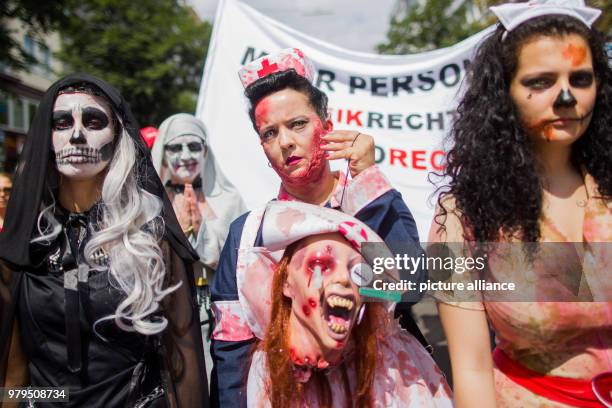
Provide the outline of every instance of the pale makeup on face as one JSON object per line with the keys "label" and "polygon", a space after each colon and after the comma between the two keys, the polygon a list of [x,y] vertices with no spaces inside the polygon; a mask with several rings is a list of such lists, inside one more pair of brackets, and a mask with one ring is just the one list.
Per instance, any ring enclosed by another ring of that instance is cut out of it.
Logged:
{"label": "pale makeup on face", "polygon": [[57,97],[53,109],[52,144],[58,170],[63,175],[70,179],[77,180],[86,180],[97,176],[109,164],[112,154],[112,144],[114,137],[114,128],[111,109],[102,97],[85,93],[76,92],[61,94]]}
{"label": "pale makeup on face", "polygon": [[257,105],[255,109],[256,126],[259,131],[260,140],[265,153],[271,165],[284,182],[291,185],[303,185],[315,182],[320,178],[327,165],[325,158],[325,152],[320,148],[322,136],[332,130],[332,122],[328,120],[323,123],[315,110],[310,103],[308,97],[300,92],[287,88],[269,95],[261,100]]}
{"label": "pale makeup on face", "polygon": [[517,71],[511,83],[510,94],[517,108],[524,127],[528,134],[539,142],[556,143],[570,145],[583,135],[589,125],[595,104],[597,86],[594,74],[591,51],[587,42],[579,35],[571,34],[563,36],[538,36],[524,43],[519,50]]}
{"label": "pale makeup on face", "polygon": [[[350,279],[350,270],[363,262],[362,256],[339,233],[317,235],[307,238],[293,256],[287,268],[287,280],[284,286],[283,295],[292,299],[291,318],[294,324],[290,344],[296,350],[301,350],[312,362],[318,361],[322,355],[328,361],[332,355],[339,355],[346,344],[357,318],[362,302],[357,286]],[[314,340],[308,345],[304,344],[306,337]],[[301,355],[301,353],[293,351],[292,355]],[[295,333],[297,327],[303,333]]]}
{"label": "pale makeup on face", "polygon": [[204,163],[206,151],[204,143],[202,139],[193,135],[184,135],[173,138],[169,143],[164,146],[164,158],[173,182],[180,184],[185,184],[192,183],[200,173]]}

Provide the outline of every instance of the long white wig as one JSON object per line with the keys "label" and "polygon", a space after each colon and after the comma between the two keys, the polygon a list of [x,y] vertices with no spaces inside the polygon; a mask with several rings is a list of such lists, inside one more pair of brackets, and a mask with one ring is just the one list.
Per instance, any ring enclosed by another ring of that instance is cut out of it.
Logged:
{"label": "long white wig", "polygon": [[[108,265],[111,281],[126,294],[126,298],[120,302],[114,314],[100,320],[113,319],[120,328],[126,331],[134,331],[146,335],[157,334],[167,327],[167,321],[162,315],[151,320],[151,315],[158,311],[160,301],[181,284],[165,288],[166,268],[160,243],[164,230],[161,199],[138,187],[137,155],[135,143],[122,126],[122,130],[102,186],[102,218],[101,222],[84,249],[85,258],[93,269],[102,269],[94,261],[94,254],[102,250],[108,255],[109,260]],[[43,207],[38,219],[38,235],[30,242],[53,242],[61,231],[61,226],[53,215],[55,202]]]}

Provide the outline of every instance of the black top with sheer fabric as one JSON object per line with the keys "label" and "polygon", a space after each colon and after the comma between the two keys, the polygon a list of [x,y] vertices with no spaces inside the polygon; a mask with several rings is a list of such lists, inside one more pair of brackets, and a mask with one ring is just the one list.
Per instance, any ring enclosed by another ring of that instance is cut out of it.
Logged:
{"label": "black top with sheer fabric", "polygon": [[[114,407],[136,405],[148,398],[164,405],[161,383],[161,368],[157,335],[149,337],[133,332],[126,332],[118,327],[112,319],[103,319],[113,314],[125,294],[117,288],[108,272],[104,255],[100,256],[99,265],[101,270],[89,269],[86,282],[80,282],[78,301],[74,303],[68,298],[74,292],[67,292],[64,286],[66,270],[73,265],[72,247],[81,255],[95,225],[95,215],[97,207],[83,214],[71,214],[61,210],[56,211],[56,218],[63,224],[63,231],[51,246],[38,248],[38,252],[46,252],[37,266],[25,271],[18,296],[17,314],[22,334],[22,344],[29,363],[30,385],[36,387],[69,387],[69,402],[54,404],[63,407]],[[80,354],[77,368],[71,367],[69,354],[72,351]],[[70,338],[68,327],[73,324],[78,334],[76,340]]]}
{"label": "black top with sheer fabric", "polygon": [[[69,403],[56,403],[62,407],[125,407],[130,393],[130,381],[139,362],[143,360],[145,364],[155,365],[157,356],[145,336],[122,332],[110,320],[98,326],[98,330],[107,336],[105,341],[93,333],[93,319],[106,316],[114,311],[116,292],[109,284],[107,272],[97,272],[89,278],[90,301],[94,314],[90,316],[82,309],[78,316],[84,338],[82,345],[84,364],[81,371],[74,373],[67,367],[66,332],[64,324],[63,277],[51,273],[42,275],[26,273],[23,280],[18,307],[18,317],[22,333],[28,333],[22,337],[22,345],[29,361],[30,385],[36,387],[69,387]],[[154,385],[147,390],[133,391],[138,393],[137,399],[152,392]]]}

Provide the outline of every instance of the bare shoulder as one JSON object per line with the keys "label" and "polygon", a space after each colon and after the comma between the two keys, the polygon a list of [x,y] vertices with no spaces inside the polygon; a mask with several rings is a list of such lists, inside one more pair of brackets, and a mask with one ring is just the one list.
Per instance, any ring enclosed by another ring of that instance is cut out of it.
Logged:
{"label": "bare shoulder", "polygon": [[448,194],[441,199],[436,208],[429,234],[429,242],[464,242],[464,228],[461,213],[456,205],[456,201],[453,195]]}

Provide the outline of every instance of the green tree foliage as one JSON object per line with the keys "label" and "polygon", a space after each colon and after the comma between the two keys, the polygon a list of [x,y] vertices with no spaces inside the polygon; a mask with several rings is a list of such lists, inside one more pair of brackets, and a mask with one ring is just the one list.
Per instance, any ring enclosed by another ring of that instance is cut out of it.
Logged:
{"label": "green tree foliage", "polygon": [[490,22],[486,20],[473,19],[475,8],[479,5],[472,1],[466,1],[459,3],[455,0],[426,0],[410,8],[404,17],[393,16],[387,36],[388,41],[377,46],[379,52],[385,54],[405,54],[431,50],[452,45],[485,28]]}
{"label": "green tree foliage", "polygon": [[42,1],[36,0],[0,0],[0,62],[8,67],[18,70],[28,70],[36,61],[23,48],[20,42],[11,36],[13,30],[9,29],[8,23],[10,19],[18,19],[21,23],[30,37],[36,40],[40,41],[46,33],[57,28],[65,21],[67,10],[67,0]]}
{"label": "green tree foliage", "polygon": [[62,49],[58,56],[65,65],[65,72],[85,72],[102,78],[117,87],[128,101],[141,125],[158,125],[168,116],[179,111],[194,111],[198,89],[211,32],[211,24],[198,20],[193,11],[174,0],[89,0],[76,3],[67,22],[61,27]]}
{"label": "green tree foliage", "polygon": [[[386,42],[378,45],[378,52],[385,54],[403,54],[420,52],[450,46],[472,35],[497,21],[494,15],[487,8],[492,5],[507,2],[502,0],[425,0],[412,6],[404,16],[392,16]],[[587,0],[588,5],[602,9],[603,12],[596,25],[599,30],[606,33],[608,37],[612,36],[612,2],[608,0]]]}
{"label": "green tree foliage", "polygon": [[587,0],[587,4],[593,7],[598,8],[602,10],[602,14],[599,18],[596,23],[596,28],[607,36],[607,41],[612,41],[612,1],[608,0]]}

